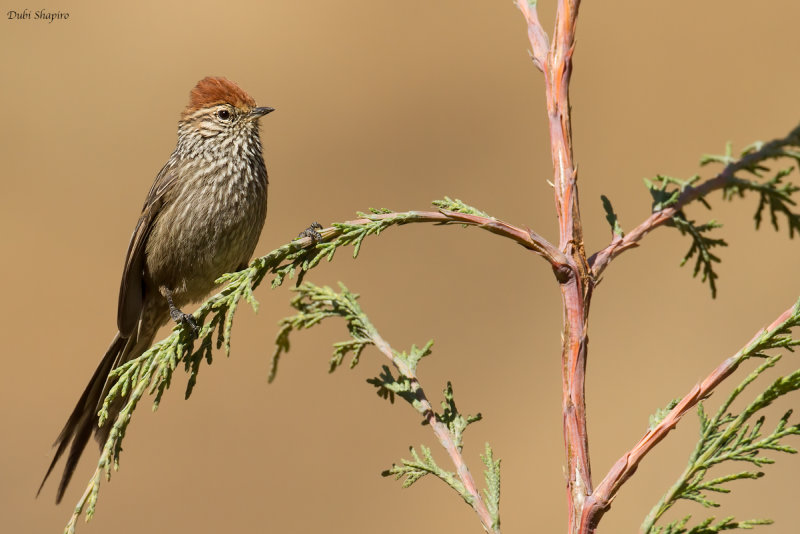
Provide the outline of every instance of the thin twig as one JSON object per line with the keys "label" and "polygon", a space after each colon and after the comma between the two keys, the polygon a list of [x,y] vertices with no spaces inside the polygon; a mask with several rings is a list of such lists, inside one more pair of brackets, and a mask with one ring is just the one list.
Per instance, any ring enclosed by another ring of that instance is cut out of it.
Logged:
{"label": "thin twig", "polygon": [[90,481],[74,509],[73,513],[64,530],[64,534],[74,534],[77,521],[83,510],[90,494],[93,490],[95,485],[95,480],[101,477],[102,467],[98,466],[90,479]]}
{"label": "thin twig", "polygon": [[414,372],[402,358],[398,358],[388,343],[374,330],[370,335],[376,348],[387,357],[401,374],[408,378],[413,392],[427,424],[429,424],[438,440],[447,452],[456,468],[456,472],[466,491],[471,496],[471,506],[478,515],[485,530],[490,533],[499,533],[499,529],[494,529],[491,515],[478,489],[458,446],[455,442],[447,424],[437,419],[434,409],[428,400]]}
{"label": "thin twig", "polygon": [[800,141],[800,125],[789,133],[786,137],[763,144],[760,148],[749,153],[735,162],[731,162],[718,174],[695,187],[687,187],[680,195],[675,203],[665,208],[655,212],[625,236],[615,235],[611,243],[603,249],[592,255],[589,261],[592,274],[595,279],[599,277],[611,261],[624,251],[637,246],[640,240],[651,231],[667,222],[689,203],[703,197],[712,192],[732,184],[736,181],[735,173],[752,168],[765,160],[785,155],[781,149],[788,145],[797,145]]}
{"label": "thin twig", "polygon": [[[392,212],[372,215],[368,218],[363,218],[347,221],[342,224],[352,226],[365,225],[378,220],[396,218],[400,213],[407,217],[402,224],[415,223],[437,223],[441,224],[454,223],[464,224],[481,228],[495,234],[511,239],[526,248],[533,251],[548,261],[555,268],[559,268],[569,260],[553,245],[543,237],[528,229],[524,229],[495,218],[444,210],[436,211],[426,211]],[[329,227],[319,231],[322,241],[329,241],[341,235],[343,231],[335,227]],[[315,243],[309,236],[296,241],[298,248],[305,248],[311,246]]]}
{"label": "thin twig", "polygon": [[517,0],[516,4],[522,13],[526,21],[528,28],[528,37],[532,48],[531,51],[534,64],[540,71],[544,72],[546,68],[548,52],[549,52],[548,37],[539,20],[535,2],[529,2],[529,0]]}

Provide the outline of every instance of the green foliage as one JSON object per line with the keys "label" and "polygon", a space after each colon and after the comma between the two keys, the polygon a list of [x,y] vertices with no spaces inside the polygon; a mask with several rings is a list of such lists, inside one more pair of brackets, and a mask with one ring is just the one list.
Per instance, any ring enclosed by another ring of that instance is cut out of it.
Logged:
{"label": "green foliage", "polygon": [[[682,210],[677,210],[671,219],[670,224],[678,229],[682,235],[689,235],[693,242],[681,262],[681,266],[685,265],[692,257],[696,257],[693,273],[693,278],[702,272],[702,282],[708,282],[713,297],[716,297],[716,280],[718,276],[714,269],[714,264],[720,262],[720,258],[711,252],[712,248],[728,246],[724,240],[709,237],[707,233],[722,226],[713,220],[704,224],[698,224],[693,220],[689,220]],[[686,181],[663,175],[658,175],[652,183],[649,179],[644,180],[653,198],[652,211],[656,212],[673,207],[679,202],[681,195],[699,181],[699,176],[694,176]],[[708,203],[700,196],[699,201],[710,209]]]}
{"label": "green foliage", "polygon": [[408,354],[404,351],[399,353],[395,353],[395,357],[400,360],[403,361],[412,374],[416,372],[417,366],[421,359],[431,354],[433,344],[433,340],[429,340],[422,348],[418,348],[413,344]]}
{"label": "green foliage", "polygon": [[[341,284],[339,293],[328,287],[320,287],[306,282],[294,289],[298,293],[291,303],[297,314],[281,319],[272,368],[276,370],[279,357],[289,349],[289,333],[316,325],[329,317],[339,317],[345,320],[351,340],[334,344],[334,355],[331,361],[331,372],[341,365],[345,352],[355,352],[351,367],[355,365],[358,356],[366,345],[374,345],[390,359],[395,371],[383,364],[380,375],[366,381],[377,388],[378,395],[393,402],[396,396],[406,401],[423,417],[423,424],[432,425],[439,440],[459,467],[456,473],[443,469],[434,460],[431,450],[423,445],[420,454],[411,446],[411,460],[402,459],[400,463],[383,472],[383,476],[393,476],[397,479],[403,479],[403,487],[409,487],[425,475],[432,474],[457,491],[466,502],[475,508],[480,495],[469,490],[462,479],[461,454],[464,432],[468,425],[481,419],[481,415],[465,416],[457,410],[451,383],[445,388],[441,411],[435,413],[416,376],[417,367],[420,361],[431,353],[433,342],[429,341],[421,349],[414,346],[406,353],[393,350],[379,334],[357,302],[358,296]],[[495,461],[487,443],[484,462],[487,467],[485,496],[494,528],[499,527],[499,460]]]}
{"label": "green foliage", "polygon": [[718,276],[714,269],[714,264],[720,262],[720,258],[711,252],[712,248],[729,246],[723,239],[710,238],[707,234],[722,225],[713,220],[705,224],[698,225],[692,220],[688,220],[681,210],[672,218],[673,225],[678,228],[682,235],[689,235],[692,240],[692,244],[679,265],[684,266],[692,257],[696,256],[693,272],[693,278],[702,272],[702,282],[709,282],[712,298],[717,296],[716,280]]}
{"label": "green foliage", "polygon": [[433,205],[443,210],[444,210],[471,215],[475,215],[494,219],[486,213],[465,203],[459,199],[454,200],[449,197],[445,196],[443,200],[437,200],[432,202]]}
{"label": "green foliage", "polygon": [[759,229],[763,219],[765,208],[768,212],[771,224],[775,230],[779,230],[778,214],[784,216],[787,222],[790,238],[794,237],[795,232],[800,232],[800,214],[792,211],[797,204],[792,197],[800,188],[792,183],[784,183],[782,179],[792,173],[793,168],[779,170],[772,178],[763,183],[748,180],[734,179],[732,184],[724,189],[723,193],[726,200],[730,200],[737,196],[742,198],[747,190],[759,194],[759,200],[754,217],[757,229]]}
{"label": "green foliage", "polygon": [[353,245],[353,258],[357,257],[364,239],[371,235],[378,235],[384,230],[392,226],[403,223],[414,216],[410,213],[398,213],[390,217],[375,217],[375,215],[382,215],[391,214],[389,210],[372,208],[369,214],[361,212],[356,213],[360,218],[369,220],[367,224],[359,224],[350,222],[336,223],[332,225],[339,233],[334,239],[321,241],[314,247],[304,248],[298,247],[285,256],[280,264],[270,270],[276,275],[272,282],[273,289],[282,284],[286,277],[292,278],[296,273],[300,273],[298,284],[302,281],[302,274],[318,265],[322,259],[332,261],[337,248]]}
{"label": "green foliage", "polygon": [[499,529],[500,525],[499,511],[500,491],[500,460],[494,460],[492,450],[488,442],[485,445],[485,452],[481,457],[487,469],[484,471],[486,487],[484,494],[487,505],[493,521],[493,529]]}
{"label": "green foliage", "polygon": [[[401,465],[395,464],[381,474],[386,477],[393,476],[398,480],[405,477],[402,487],[406,488],[427,474],[432,474],[456,490],[468,504],[472,504],[474,498],[465,489],[455,473],[440,468],[433,459],[430,450],[422,445],[422,459],[413,447],[409,448],[414,460],[401,459]],[[454,399],[452,385],[449,381],[444,391],[444,400],[441,404],[443,411],[433,414],[434,421],[445,424],[458,452],[463,449],[463,434],[469,424],[481,420],[481,414],[464,416],[457,410]],[[390,395],[396,394],[408,402],[421,414],[426,415],[427,407],[420,400],[413,389],[411,381],[408,377],[393,378],[387,366],[383,366],[383,373],[378,377],[367,381],[379,388],[379,395],[386,397],[380,390],[388,391]],[[495,509],[499,509],[499,460],[493,462],[491,447],[486,443],[486,455],[482,457],[487,468],[486,474],[487,486],[486,495],[490,503],[494,502]],[[429,419],[424,419],[422,424],[430,424]]]}
{"label": "green foliage", "polygon": [[402,488],[407,488],[426,475],[431,474],[442,480],[457,492],[464,499],[466,503],[472,505],[472,497],[467,493],[463,484],[454,473],[444,470],[438,466],[432,456],[431,450],[427,447],[421,444],[422,458],[412,446],[409,450],[412,456],[412,460],[401,459],[401,465],[394,465],[389,469],[382,472],[382,476],[387,477],[393,476],[397,480],[405,478],[402,483]]}
{"label": "green foliage", "polygon": [[[382,472],[382,476],[393,477],[397,480],[402,480],[402,487],[406,489],[426,475],[433,475],[444,482],[453,489],[470,505],[474,505],[474,495],[470,494],[455,473],[442,469],[435,461],[429,448],[421,444],[422,456],[412,447],[408,448],[413,459],[401,459],[400,464],[393,464],[391,468]],[[500,522],[499,513],[500,485],[500,460],[494,460],[492,449],[487,442],[485,446],[485,453],[480,456],[486,466],[485,475],[486,489],[484,489],[484,496],[487,507],[492,518],[492,526],[495,530],[499,529]]]}
{"label": "green foliage", "polygon": [[669,402],[665,408],[660,408],[653,414],[649,418],[649,422],[648,429],[651,430],[655,429],[664,419],[673,408],[678,404],[679,400],[678,399],[674,399]]}
{"label": "green foliage", "polygon": [[[653,182],[645,177],[644,181],[653,199],[652,211],[657,212],[676,205],[684,192],[700,180],[699,175],[696,175],[685,181],[680,179],[664,175],[657,175]],[[705,206],[710,209],[710,206],[701,198]]]}
{"label": "green foliage", "polygon": [[[134,410],[145,393],[156,394],[153,409],[157,409],[164,393],[171,383],[171,377],[179,362],[184,361],[189,377],[185,397],[190,396],[196,382],[201,360],[206,359],[210,364],[211,350],[216,332],[216,347],[225,349],[229,353],[233,318],[242,297],[256,310],[258,305],[252,292],[260,279],[257,270],[252,263],[246,270],[225,275],[218,281],[228,283],[220,292],[205,302],[194,314],[197,323],[202,325],[196,340],[183,324],[176,326],[170,336],[155,345],[138,357],[118,367],[111,372],[110,378],[116,380],[106,397],[99,412],[99,425],[112,424],[109,437],[102,449],[97,468],[90,482],[87,492],[78,504],[72,517],[66,528],[66,532],[74,532],[75,520],[84,509],[88,520],[94,514],[102,475],[110,480],[112,467],[118,469],[123,440]],[[123,403],[120,413],[115,421],[108,421],[111,403]]]}
{"label": "green foliage", "polygon": [[610,200],[605,195],[601,195],[601,199],[604,210],[606,213],[606,219],[611,227],[613,235],[616,236],[623,237],[624,233],[622,228],[619,223],[617,214],[614,212],[613,207]]}
{"label": "green foliage", "polygon": [[[229,354],[234,315],[242,298],[257,312],[258,304],[253,293],[267,275],[274,275],[271,286],[278,287],[287,279],[298,275],[298,285],[303,274],[320,263],[323,258],[331,260],[337,248],[352,245],[356,257],[364,239],[394,225],[413,223],[464,224],[462,220],[432,219],[429,213],[414,211],[395,213],[385,209],[370,209],[370,213],[357,213],[360,219],[343,223],[334,223],[332,228],[323,230],[321,242],[313,243],[308,239],[296,239],[255,260],[244,270],[223,275],[216,282],[224,285],[220,291],[202,304],[194,314],[195,320],[201,327],[196,338],[181,324],[174,327],[172,334],[138,357],[115,369],[110,376],[117,381],[110,390],[100,411],[100,424],[112,424],[109,437],[102,450],[98,465],[85,494],[78,503],[67,527],[67,532],[74,532],[77,519],[84,510],[88,520],[94,514],[102,473],[109,480],[112,466],[117,470],[124,436],[138,402],[146,393],[155,394],[153,410],[157,409],[178,365],[182,362],[189,376],[186,391],[187,399],[195,387],[202,362],[211,363],[214,345]],[[269,380],[274,378],[280,356],[290,349],[289,335],[291,331],[308,328],[329,316],[339,316],[346,319],[351,339],[335,344],[330,364],[331,372],[341,365],[347,355],[351,355],[350,366],[356,365],[364,348],[372,343],[363,327],[369,323],[356,304],[357,296],[343,288],[341,295],[327,288],[320,288],[311,303],[304,303],[303,310],[290,321],[282,323],[276,341],[276,348]],[[412,348],[409,354],[399,353],[397,360],[401,366],[413,370],[421,358],[430,353],[430,342],[421,349]],[[444,209],[488,217],[484,213],[461,202],[447,198],[435,203]],[[107,421],[111,403],[122,403],[120,415],[116,421]],[[307,298],[310,294],[298,295],[297,300]]]}
{"label": "green foliage", "polygon": [[[800,188],[792,183],[784,183],[783,179],[792,172],[793,167],[776,170],[773,177],[763,182],[745,179],[734,174],[723,190],[723,199],[728,200],[743,197],[745,192],[750,191],[759,195],[759,201],[754,217],[756,228],[760,227],[765,209],[768,209],[771,223],[775,231],[779,230],[778,215],[783,215],[787,220],[790,239],[796,232],[800,232],[800,213],[792,212],[797,203],[792,197]],[[706,155],[701,160],[701,165],[717,163],[732,167],[760,179],[764,179],[765,175],[770,169],[763,164],[764,159],[788,158],[800,165],[800,155],[798,131],[796,130],[785,139],[766,144],[758,142],[745,148],[738,161],[733,157],[731,144],[727,143],[724,155]],[[767,157],[752,157],[764,154]]]}
{"label": "green foliage", "polygon": [[[260,269],[267,268],[267,272],[276,275],[271,284],[273,288],[282,284],[287,277],[291,278],[298,274],[298,286],[304,273],[316,266],[324,259],[331,261],[339,247],[353,246],[353,258],[357,257],[365,238],[372,235],[376,236],[390,227],[416,222],[430,222],[423,213],[415,211],[397,212],[382,208],[370,208],[369,213],[357,212],[358,220],[332,224],[333,232],[324,230],[322,234],[323,239],[313,247],[300,246],[301,241],[297,240],[274,251],[263,258],[265,262],[260,265]],[[493,219],[486,213],[462,202],[445,197],[432,203],[440,209],[479,216]],[[453,224],[457,221],[435,221],[439,224]],[[456,223],[464,225],[463,220]]]}
{"label": "green foliage", "polygon": [[355,367],[364,348],[372,342],[369,329],[371,325],[357,303],[358,295],[350,292],[340,283],[341,293],[337,293],[328,287],[319,287],[308,284],[297,287],[298,293],[289,304],[299,312],[280,321],[275,343],[276,347],[272,359],[271,369],[268,380],[272,382],[275,378],[280,357],[290,349],[289,335],[293,331],[307,329],[318,324],[327,317],[341,317],[345,319],[352,339],[334,344],[334,351],[330,361],[330,373],[341,365],[347,353],[352,353],[350,368]]}
{"label": "green foliage", "polygon": [[[663,527],[655,527],[654,523],[668,510],[680,500],[690,500],[709,508],[720,506],[710,495],[730,493],[729,483],[736,480],[757,479],[765,475],[759,468],[775,462],[766,452],[797,453],[796,449],[785,442],[786,438],[800,435],[800,424],[790,424],[791,410],[782,416],[772,430],[764,431],[765,416],[758,414],[779,398],[800,388],[800,370],[776,379],[737,413],[731,410],[733,402],[760,377],[781,359],[781,354],[770,355],[766,352],[778,349],[793,350],[800,342],[791,335],[792,329],[800,325],[800,300],[789,317],[771,331],[765,331],[734,357],[736,366],[753,357],[764,360],[759,366],[745,377],[711,417],[706,414],[702,401],[698,406],[700,426],[700,438],[689,459],[688,466],[675,484],[651,511],[642,527],[642,532],[655,533],[715,532],[766,524],[765,520],[735,522],[730,518],[712,526],[713,517],[687,531],[688,517]],[[749,465],[750,469],[738,470],[712,478],[708,477],[710,469],[742,464]]]}
{"label": "green foliage", "polygon": [[408,377],[401,375],[396,379],[388,366],[383,365],[381,374],[377,377],[366,380],[369,383],[376,387],[378,396],[388,400],[394,404],[395,394],[410,404],[420,412],[422,408],[417,398],[411,381]]}
{"label": "green foliage", "polygon": [[[716,281],[718,276],[713,267],[721,260],[710,251],[716,247],[727,246],[724,240],[709,237],[709,232],[722,226],[714,221],[701,225],[687,217],[683,209],[687,203],[696,200],[711,209],[705,197],[707,193],[721,187],[709,187],[716,182],[720,182],[724,201],[743,197],[747,191],[758,195],[759,200],[754,217],[757,230],[768,213],[772,226],[778,231],[780,217],[786,220],[790,238],[800,231],[800,212],[796,211],[797,203],[793,195],[800,191],[800,187],[784,180],[793,168],[780,169],[770,178],[765,177],[771,170],[764,164],[770,159],[791,159],[796,166],[800,161],[800,127],[792,131],[787,137],[767,143],[755,143],[745,148],[738,158],[733,156],[730,143],[726,145],[725,153],[721,155],[706,155],[700,160],[702,166],[714,163],[724,165],[723,170],[714,178],[701,184],[699,176],[694,176],[686,181],[659,174],[653,182],[644,180],[653,198],[652,209],[654,213],[673,207],[675,211],[671,218],[671,225],[692,239],[692,245],[680,264],[685,264],[696,255],[693,277],[702,272],[702,282],[708,282],[712,297],[716,297]],[[613,213],[608,205],[606,212],[611,223]]]}
{"label": "green foliage", "polygon": [[445,424],[453,437],[454,443],[460,452],[463,445],[463,434],[467,426],[482,419],[482,415],[479,413],[475,415],[469,415],[465,417],[459,413],[456,407],[453,394],[452,384],[448,381],[447,386],[444,391],[444,400],[441,404],[443,412],[435,414],[436,420]]}
{"label": "green foliage", "polygon": [[749,530],[756,526],[765,525],[770,525],[774,521],[762,519],[741,521],[736,521],[731,517],[726,518],[715,524],[713,524],[715,518],[708,518],[696,526],[689,528],[685,527],[692,516],[686,516],[685,518],[671,523],[663,527],[657,527],[651,531],[654,534],[715,534],[720,532],[739,529],[744,530]]}

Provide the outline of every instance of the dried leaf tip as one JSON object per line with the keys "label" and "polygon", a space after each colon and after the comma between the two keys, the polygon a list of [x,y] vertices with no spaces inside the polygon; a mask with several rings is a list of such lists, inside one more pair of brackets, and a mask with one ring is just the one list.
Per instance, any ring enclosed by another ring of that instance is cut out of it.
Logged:
{"label": "dried leaf tip", "polygon": [[248,109],[255,106],[255,101],[241,88],[238,85],[223,77],[205,77],[197,83],[190,93],[190,100],[188,105],[184,112],[184,115],[191,113],[203,108],[222,103],[227,103],[239,108],[244,108]]}

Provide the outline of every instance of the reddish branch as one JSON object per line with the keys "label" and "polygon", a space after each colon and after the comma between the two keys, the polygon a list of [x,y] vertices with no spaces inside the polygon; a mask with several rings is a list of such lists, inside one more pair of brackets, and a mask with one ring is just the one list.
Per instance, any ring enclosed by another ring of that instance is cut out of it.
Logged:
{"label": "reddish branch", "polygon": [[786,137],[774,140],[747,154],[739,160],[729,163],[719,174],[695,187],[689,186],[680,195],[675,204],[656,212],[626,235],[622,236],[615,236],[611,243],[605,248],[594,254],[589,261],[592,275],[596,280],[612,260],[626,250],[638,246],[638,242],[649,232],[667,222],[689,203],[705,196],[711,192],[731,185],[737,181],[736,173],[749,169],[760,168],[760,163],[766,160],[790,155],[785,151],[785,147],[798,145],[800,141],[800,125],[790,132]]}
{"label": "reddish branch", "polygon": [[666,223],[673,217],[688,203],[704,196],[713,191],[724,187],[729,184],[732,178],[732,173],[728,174],[727,170],[714,178],[707,181],[696,187],[688,187],[680,196],[675,204],[654,213],[629,233],[623,236],[616,235],[612,241],[607,247],[596,253],[589,260],[593,277],[598,278],[611,261],[624,251],[637,246],[639,241],[652,230]]}
{"label": "reddish branch", "polygon": [[561,287],[563,308],[562,361],[562,399],[563,429],[567,461],[568,533],[592,533],[622,483],[632,475],[643,456],[665,436],[685,412],[705,396],[735,369],[740,360],[735,356],[724,363],[685,397],[656,428],[646,434],[638,444],[621,458],[595,491],[592,486],[586,423],[584,388],[588,340],[587,322],[592,292],[597,279],[610,262],[623,251],[636,246],[647,233],[670,220],[688,203],[716,190],[735,183],[736,173],[742,170],[757,171],[762,160],[789,155],[782,149],[787,145],[797,145],[800,137],[800,128],[795,129],[786,138],[763,145],[737,161],[729,163],[720,174],[696,187],[687,187],[674,204],[654,213],[626,236],[616,236],[610,244],[587,260],[584,248],[578,197],[576,168],[573,162],[569,96],[569,88],[575,32],[580,0],[559,0],[554,35],[550,44],[539,20],[535,0],[517,0],[517,5],[525,18],[534,63],[544,74],[552,158],[554,167],[554,189],[559,228],[559,249],[568,261],[554,268]]}
{"label": "reddish branch", "polygon": [[562,294],[563,324],[562,337],[562,407],[563,429],[567,461],[568,532],[576,534],[586,497],[592,494],[592,486],[585,412],[585,374],[588,342],[587,321],[591,296],[594,284],[585,254],[578,198],[577,174],[573,159],[569,91],[579,0],[559,0],[554,34],[550,45],[538,18],[535,3],[527,0],[517,0],[517,5],[525,17],[534,63],[544,74],[552,159],[554,168],[554,195],[559,227],[559,249],[570,261],[556,272]]}
{"label": "reddish branch", "polygon": [[[543,257],[557,270],[569,261],[554,245],[531,230],[518,227],[492,217],[488,217],[445,210],[435,211],[416,211],[402,212],[405,218],[401,224],[416,223],[437,223],[441,224],[456,223],[479,227],[490,232],[510,239]],[[343,224],[351,226],[365,225],[378,220],[396,218],[401,212],[388,213],[371,215],[369,217],[347,221]],[[329,241],[341,235],[343,231],[336,227],[330,227],[319,231],[323,241]],[[297,240],[298,245],[302,247],[310,247],[314,243],[310,237]]]}
{"label": "reddish branch", "polygon": [[526,20],[528,29],[528,35],[532,48],[532,59],[539,70],[543,72],[545,71],[546,58],[549,51],[549,46],[547,40],[547,36],[539,20],[535,5],[530,6],[526,0],[517,0],[517,6],[521,11]]}
{"label": "reddish branch", "polygon": [[788,319],[796,313],[796,305],[785,311],[769,326],[755,334],[751,340],[735,354],[724,361],[701,382],[693,387],[666,416],[660,423],[646,433],[631,450],[624,454],[614,465],[592,494],[587,498],[580,524],[580,532],[592,532],[602,516],[609,508],[613,499],[620,488],[635,472],[640,462],[669,432],[675,428],[681,418],[700,401],[709,396],[718,385],[735,371],[740,363],[750,354],[754,347],[764,335],[772,335],[783,328]]}

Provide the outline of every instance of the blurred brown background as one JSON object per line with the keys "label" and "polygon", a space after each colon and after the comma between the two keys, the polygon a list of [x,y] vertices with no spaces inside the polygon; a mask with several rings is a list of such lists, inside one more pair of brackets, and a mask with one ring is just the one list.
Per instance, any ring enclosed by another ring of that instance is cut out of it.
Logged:
{"label": "blurred brown background", "polygon": [[[62,465],[37,501],[33,496],[53,452],[49,447],[114,333],[118,283],[127,242],[151,181],[174,147],[177,118],[195,81],[206,75],[226,75],[276,112],[261,122],[271,184],[268,220],[257,254],[283,244],[316,219],[326,225],[368,208],[427,209],[431,200],[450,195],[556,240],[541,76],[529,61],[525,26],[511,1],[317,2],[142,2],[122,10],[78,0],[45,7],[70,13],[68,21],[0,21],[3,190],[0,202],[4,304],[0,309],[2,330],[0,508],[6,532],[60,533],[96,461],[96,448],[89,447],[61,507],[51,503]],[[347,337],[341,323],[298,335],[274,385],[265,383],[277,320],[290,313],[288,289],[259,288],[260,313],[240,307],[230,360],[221,355],[202,372],[191,402],[183,402],[185,375],[181,370],[156,415],[143,403],[126,440],[120,471],[102,488],[97,515],[79,532],[481,532],[476,516],[447,487],[431,477],[408,490],[378,474],[421,443],[436,444],[409,406],[384,403],[365,382],[385,362],[372,350],[355,371],[326,372],[331,343]],[[421,365],[421,380],[436,403],[447,379],[453,381],[459,407],[466,413],[482,412],[485,419],[467,432],[465,453],[481,479],[479,455],[488,439],[503,462],[502,522],[506,532],[564,532],[565,510],[559,380],[560,301],[553,276],[542,260],[509,242],[475,229],[409,226],[367,241],[356,263],[345,250],[307,277],[317,283],[346,282],[386,338],[399,350],[436,338],[435,353]],[[798,3],[785,0],[755,4],[739,0],[659,3],[585,1],[579,25],[573,91],[575,142],[588,247],[594,252],[611,238],[598,197],[609,195],[627,230],[648,216],[650,200],[641,178],[661,173],[685,178],[697,172],[699,155],[785,135],[798,121]],[[689,388],[793,302],[800,293],[798,242],[768,228],[753,231],[754,197],[725,206],[715,194],[713,215],[693,205],[690,216],[725,222],[718,299],[677,263],[690,243],[672,230],[660,229],[610,267],[594,298],[588,385],[590,439],[595,481],[645,432],[649,414]],[[601,525],[601,532],[632,532],[684,466],[698,428],[691,416],[642,465]],[[795,532],[797,458],[783,458],[764,481],[739,483],[718,514],[778,519],[769,532]],[[690,502],[675,512],[703,518],[708,512]],[[550,29],[554,2],[542,0],[542,19]],[[18,3],[2,9],[37,10],[40,5]]]}

